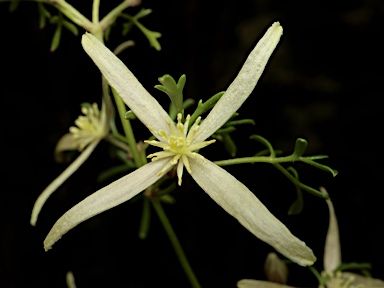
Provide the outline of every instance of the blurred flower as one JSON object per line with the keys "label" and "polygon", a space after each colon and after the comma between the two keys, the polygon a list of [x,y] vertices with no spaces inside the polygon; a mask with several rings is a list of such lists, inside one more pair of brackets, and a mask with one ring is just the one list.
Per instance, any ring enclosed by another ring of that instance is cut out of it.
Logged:
{"label": "blurred flower", "polygon": [[88,158],[102,139],[107,135],[109,131],[107,109],[104,104],[101,111],[98,109],[98,105],[95,103],[91,104],[87,103],[82,105],[81,111],[84,115],[79,116],[75,121],[75,126],[69,128],[70,133],[65,134],[58,142],[55,149],[55,157],[58,161],[61,159],[61,153],[66,150],[74,150],[76,149],[82,153],[56,178],[53,182],[51,182],[39,196],[34,205],[31,216],[30,222],[32,226],[35,226],[37,221],[38,216],[43,206],[52,193],[78,169]]}
{"label": "blurred flower", "polygon": [[264,266],[264,271],[267,278],[270,281],[283,284],[287,283],[288,273],[288,269],[286,263],[279,258],[276,253],[270,252],[267,256]]}

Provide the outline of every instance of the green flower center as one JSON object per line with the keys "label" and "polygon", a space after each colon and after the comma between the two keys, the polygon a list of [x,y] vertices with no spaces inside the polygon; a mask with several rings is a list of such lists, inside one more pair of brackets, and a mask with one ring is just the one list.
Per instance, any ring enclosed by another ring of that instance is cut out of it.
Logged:
{"label": "green flower center", "polygon": [[82,151],[87,145],[93,141],[98,138],[103,137],[104,133],[103,126],[101,122],[101,115],[96,102],[91,105],[84,105],[81,110],[84,115],[79,116],[75,121],[75,126],[70,127],[69,130],[72,135],[74,140],[79,151]]}
{"label": "green flower center", "polygon": [[339,271],[332,275],[326,283],[326,287],[329,288],[363,288],[363,286],[361,285],[354,285],[353,282],[355,281],[355,277],[351,276],[347,276]]}
{"label": "green flower center", "polygon": [[152,161],[156,161],[160,159],[169,157],[170,159],[169,163],[157,174],[160,175],[170,168],[169,167],[178,164],[177,168],[178,184],[181,185],[184,165],[188,173],[192,173],[190,167],[188,158],[198,158],[204,161],[207,161],[204,157],[194,151],[198,150],[215,142],[215,140],[206,141],[192,144],[195,135],[199,128],[199,124],[201,120],[199,116],[188,131],[190,115],[187,116],[185,123],[181,123],[182,116],[179,112],[177,116],[177,121],[176,128],[168,120],[167,123],[170,132],[168,133],[163,130],[154,130],[149,126],[150,131],[161,141],[151,140],[147,140],[143,142],[163,149],[163,151],[158,152],[148,155],[147,157],[152,159]]}

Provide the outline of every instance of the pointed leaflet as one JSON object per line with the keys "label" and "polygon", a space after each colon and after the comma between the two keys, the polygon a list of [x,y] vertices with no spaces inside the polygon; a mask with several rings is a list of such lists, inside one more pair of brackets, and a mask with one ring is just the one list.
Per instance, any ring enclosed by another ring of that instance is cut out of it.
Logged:
{"label": "pointed leaflet", "polygon": [[82,36],[82,44],[84,49],[98,67],[108,82],[116,91],[119,95],[140,120],[143,124],[156,130],[163,130],[169,133],[169,128],[165,120],[168,119],[173,126],[173,124],[168,115],[158,102],[153,98],[132,73],[116,56],[95,37],[88,33],[87,33]]}
{"label": "pointed leaflet", "polygon": [[252,92],[256,85],[272,53],[276,47],[282,34],[283,30],[279,22],[275,22],[268,30],[249,55],[239,73],[223,95],[206,118],[202,123],[194,139],[194,143],[201,142],[205,140],[220,128],[239,108]]}
{"label": "pointed leaflet", "polygon": [[[54,225],[44,241],[44,247],[46,251],[52,248],[52,245],[56,242],[66,233],[82,222],[92,217],[127,201],[154,183],[164,175],[156,175],[160,172],[169,161],[168,157],[145,165],[140,168],[92,194],[65,213]],[[171,167],[167,170],[163,172],[167,173],[171,168]]]}
{"label": "pointed leaflet", "polygon": [[270,245],[283,255],[302,266],[311,265],[315,262],[316,258],[310,248],[302,241],[293,235],[291,233],[284,224],[279,221],[260,201],[250,190],[233,176],[225,170],[208,160],[203,162],[201,159],[189,159],[190,165],[192,171],[191,175],[203,190],[219,205],[228,213],[234,217],[246,228],[257,237]]}

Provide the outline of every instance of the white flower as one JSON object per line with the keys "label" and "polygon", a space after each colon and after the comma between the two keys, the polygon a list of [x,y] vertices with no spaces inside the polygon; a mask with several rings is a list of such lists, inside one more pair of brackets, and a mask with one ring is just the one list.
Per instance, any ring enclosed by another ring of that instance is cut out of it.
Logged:
{"label": "white flower", "polygon": [[47,186],[37,199],[32,210],[30,222],[32,226],[35,226],[40,212],[43,206],[52,193],[78,169],[88,158],[102,139],[106,136],[109,130],[108,122],[107,109],[104,104],[101,111],[98,108],[97,104],[95,103],[92,105],[82,107],[82,112],[85,116],[79,116],[75,121],[76,127],[73,126],[69,128],[70,133],[65,134],[58,142],[55,149],[55,154],[58,155],[65,150],[72,150],[76,149],[82,152],[58,177]]}
{"label": "white flower", "polygon": [[116,206],[130,199],[157,181],[177,163],[177,173],[181,184],[182,171],[184,166],[201,188],[228,213],[234,217],[246,228],[258,238],[274,247],[278,251],[293,261],[301,265],[312,265],[316,259],[310,248],[292,234],[285,225],[275,218],[250,190],[225,170],[193,151],[214,142],[205,140],[209,137],[223,125],[243,103],[251,93],[258,81],[264,69],[282,34],[282,28],[277,21],[269,29],[250,54],[238,75],[204,121],[198,126],[200,119],[196,120],[188,132],[188,123],[182,123],[179,115],[177,125],[172,121],[169,116],[156,100],[145,89],[125,65],[110,51],[100,42],[90,34],[83,35],[82,44],[85,50],[99,68],[109,83],[122,98],[127,105],[159,141],[148,141],[147,143],[163,148],[164,151],[152,154],[153,161],[94,193],[65,213],[54,225],[43,243],[46,251],[67,232],[80,223],[100,213]]}
{"label": "white flower", "polygon": [[[326,200],[329,211],[329,224],[325,242],[323,262],[324,270],[322,276],[329,279],[326,283],[326,288],[384,288],[384,281],[377,279],[367,277],[354,273],[348,272],[334,271],[342,264],[341,257],[341,249],[339,231],[337,219],[332,201],[330,200]],[[325,188],[320,187],[320,191],[326,194],[328,194]]]}

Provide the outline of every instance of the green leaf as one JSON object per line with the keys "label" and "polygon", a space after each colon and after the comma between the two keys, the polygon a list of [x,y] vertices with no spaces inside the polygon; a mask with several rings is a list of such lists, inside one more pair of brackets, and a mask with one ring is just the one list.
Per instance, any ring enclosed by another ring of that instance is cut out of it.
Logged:
{"label": "green leaf", "polygon": [[127,111],[124,117],[126,120],[133,120],[137,119],[137,118],[133,111],[129,110],[130,111]]}
{"label": "green leaf", "polygon": [[156,85],[155,88],[167,94],[172,102],[176,109],[177,114],[180,113],[183,115],[183,88],[184,88],[186,81],[186,77],[184,73],[179,79],[177,83],[176,82],[173,77],[168,74],[167,74],[157,79],[163,85]]}
{"label": "green leaf", "polygon": [[253,119],[240,119],[242,120],[229,121],[223,125],[226,126],[231,126],[244,125],[248,124],[255,125],[255,123]]}
{"label": "green leaf", "polygon": [[[288,211],[288,215],[297,215],[301,213],[304,205],[303,200],[302,192],[300,187],[296,185],[297,198],[291,205]],[[287,170],[289,172],[299,181],[299,176],[297,171],[292,167],[288,167]]]}
{"label": "green leaf", "polygon": [[237,148],[235,143],[231,137],[229,133],[223,133],[222,136],[222,141],[227,152],[233,157],[235,157],[237,153]]}
{"label": "green leaf", "polygon": [[67,29],[73,34],[76,36],[78,36],[78,30],[77,26],[70,22],[66,20],[63,20],[62,25],[63,23],[63,26]]}
{"label": "green leaf", "polygon": [[333,169],[328,166],[324,165],[314,161],[310,160],[306,157],[300,157],[300,159],[299,160],[305,163],[315,167],[322,170],[329,172],[333,175],[333,177],[337,176],[338,172],[338,171]]}
{"label": "green leaf", "polygon": [[131,21],[127,24],[123,24],[123,35],[125,35],[129,32],[132,27],[133,24],[137,26],[147,38],[151,46],[155,48],[157,51],[161,51],[161,46],[157,39],[161,37],[161,33],[147,29],[144,25],[139,22],[138,19],[143,17],[146,16],[152,12],[152,10],[150,9],[142,9],[142,10],[138,12],[135,16],[132,16],[128,14],[121,14],[121,18],[122,17]]}
{"label": "green leaf", "polygon": [[142,8],[134,17],[137,19],[143,18],[144,17],[152,13],[152,9],[148,9]]}
{"label": "green leaf", "polygon": [[228,127],[222,128],[216,131],[215,134],[222,134],[229,133],[237,130],[236,129],[236,128],[232,126]]}
{"label": "green leaf", "polygon": [[[177,111],[175,107],[171,101],[171,103],[169,109],[169,115],[171,119],[175,120],[177,115]],[[195,103],[195,100],[191,98],[187,98],[183,103],[183,110],[187,109]]]}
{"label": "green leaf", "polygon": [[335,272],[337,271],[352,270],[368,269],[372,269],[372,265],[369,263],[362,263],[352,262],[350,263],[343,263],[337,268]]}
{"label": "green leaf", "polygon": [[129,167],[128,165],[124,164],[116,166],[107,169],[103,171],[98,175],[97,180],[100,183],[104,182],[113,178],[117,175],[121,175],[125,173],[126,173],[134,167]]}
{"label": "green leaf", "polygon": [[50,13],[44,6],[41,2],[38,2],[39,20],[39,29],[41,29],[45,28],[46,24],[46,20],[51,18],[51,14]]}
{"label": "green leaf", "polygon": [[263,137],[259,135],[251,135],[250,138],[251,140],[255,140],[267,147],[270,153],[270,157],[276,158],[276,154],[271,144],[268,140]]}
{"label": "green leaf", "polygon": [[302,156],[305,152],[307,148],[308,144],[306,140],[301,138],[298,138],[296,141],[294,151],[292,155],[296,156],[298,158]]}
{"label": "green leaf", "polygon": [[51,44],[50,51],[53,52],[57,49],[60,43],[61,36],[62,30],[62,25],[60,24],[58,24],[54,33],[53,38]]}
{"label": "green leaf", "polygon": [[122,25],[123,26],[122,35],[125,36],[130,32],[134,24],[132,23],[134,22],[127,22]]}
{"label": "green leaf", "polygon": [[159,198],[161,202],[168,204],[175,204],[176,202],[175,198],[169,194],[165,194],[159,197]]}
{"label": "green leaf", "polygon": [[11,0],[9,7],[9,12],[11,12],[11,13],[15,11],[18,7],[20,3],[20,0]]}
{"label": "green leaf", "polygon": [[281,164],[275,163],[274,166],[281,172],[297,187],[314,195],[323,199],[329,199],[329,196],[313,188],[302,183],[289,172],[284,168]]}
{"label": "green leaf", "polygon": [[198,103],[198,106],[195,111],[191,116],[189,126],[193,126],[192,125],[199,116],[205,113],[213,107],[220,99],[223,96],[224,92],[219,92],[203,103],[201,99]]}

